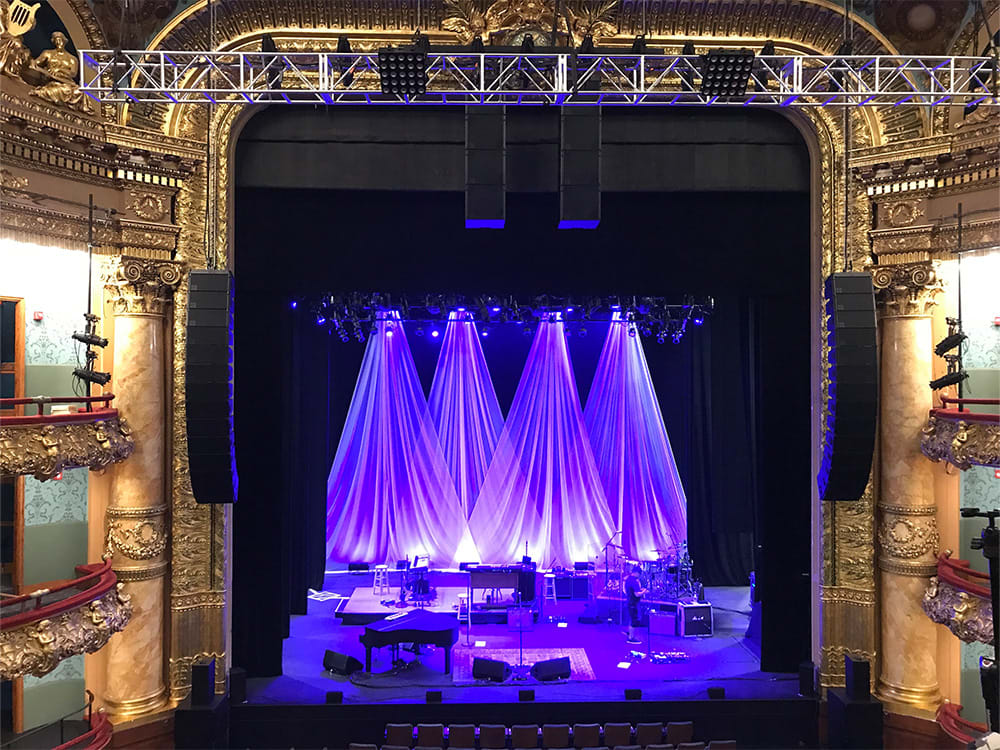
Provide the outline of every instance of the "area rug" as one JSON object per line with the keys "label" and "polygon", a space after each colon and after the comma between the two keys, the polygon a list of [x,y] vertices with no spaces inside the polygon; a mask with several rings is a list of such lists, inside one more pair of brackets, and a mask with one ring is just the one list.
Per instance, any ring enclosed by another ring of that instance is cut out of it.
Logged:
{"label": "area rug", "polygon": [[[515,667],[519,662],[519,650],[515,648],[466,648],[453,649],[453,678],[456,683],[473,682],[472,667],[474,658],[484,658],[503,661]],[[595,675],[584,648],[524,648],[523,653],[523,664],[532,665],[537,662],[565,657],[570,657],[571,680],[596,680]]]}

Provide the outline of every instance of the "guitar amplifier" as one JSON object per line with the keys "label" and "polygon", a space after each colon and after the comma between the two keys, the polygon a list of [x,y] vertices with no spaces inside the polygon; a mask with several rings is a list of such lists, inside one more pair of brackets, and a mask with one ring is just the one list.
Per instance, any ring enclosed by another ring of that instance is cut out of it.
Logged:
{"label": "guitar amplifier", "polygon": [[677,634],[676,627],[676,615],[672,613],[657,611],[649,611],[649,629],[651,634],[670,635],[672,636]]}
{"label": "guitar amplifier", "polygon": [[711,636],[713,632],[713,618],[711,604],[695,602],[678,602],[676,614],[676,627],[677,635],[689,637],[694,636]]}

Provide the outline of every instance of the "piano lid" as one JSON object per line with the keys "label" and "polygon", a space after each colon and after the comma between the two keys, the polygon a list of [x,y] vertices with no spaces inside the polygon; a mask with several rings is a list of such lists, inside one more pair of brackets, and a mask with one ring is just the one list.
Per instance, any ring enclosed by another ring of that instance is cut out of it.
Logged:
{"label": "piano lid", "polygon": [[434,612],[423,609],[413,609],[399,616],[391,616],[385,619],[367,625],[366,630],[381,632],[387,632],[395,630],[403,630],[442,631],[456,629],[459,623],[456,614],[452,613]]}

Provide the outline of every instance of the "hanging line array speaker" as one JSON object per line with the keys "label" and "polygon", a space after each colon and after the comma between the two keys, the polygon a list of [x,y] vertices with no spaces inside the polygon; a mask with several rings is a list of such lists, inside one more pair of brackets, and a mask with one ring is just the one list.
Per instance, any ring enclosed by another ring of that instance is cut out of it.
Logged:
{"label": "hanging line array speaker", "polygon": [[856,500],[861,497],[868,482],[872,464],[878,405],[878,370],[874,292],[871,275],[863,272],[844,272],[831,275],[825,283],[826,312],[828,319],[828,367],[829,379],[824,452],[818,478],[819,493],[822,500]]}
{"label": "hanging line array speaker", "polygon": [[466,215],[466,228],[484,228],[503,229],[505,221],[506,166],[506,115],[504,106],[471,105],[466,107],[465,119],[466,129],[466,184],[465,193]]}
{"label": "hanging line array speaker", "polygon": [[238,482],[235,464],[233,422],[233,277],[228,271],[210,270],[195,270],[190,273],[187,324],[186,379],[185,385],[188,453],[192,491],[197,502],[214,504],[236,502]]}

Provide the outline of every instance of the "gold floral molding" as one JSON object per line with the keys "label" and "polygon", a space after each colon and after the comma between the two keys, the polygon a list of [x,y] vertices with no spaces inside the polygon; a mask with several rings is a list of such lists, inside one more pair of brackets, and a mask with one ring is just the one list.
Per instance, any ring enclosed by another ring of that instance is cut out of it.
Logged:
{"label": "gold floral molding", "polygon": [[129,595],[123,591],[123,583],[118,583],[115,588],[99,598],[54,617],[0,632],[0,677],[6,681],[31,674],[40,677],[50,672],[65,658],[76,655],[96,652],[105,645],[113,634],[124,629],[132,615],[132,606]]}
{"label": "gold floral molding", "polygon": [[994,422],[967,421],[959,419],[951,419],[931,414],[921,434],[921,452],[935,462],[945,461],[964,471],[974,465],[1000,468],[1000,416]]}
{"label": "gold floral molding", "polygon": [[129,256],[122,256],[115,259],[105,268],[104,275],[105,288],[113,302],[115,314],[146,314],[165,315],[172,299],[173,293],[181,280],[183,267],[178,263],[167,261],[157,261]]}
{"label": "gold floral molding", "polygon": [[103,469],[110,464],[122,461],[132,454],[134,447],[130,429],[124,417],[110,416],[92,422],[12,425],[0,424],[0,473],[12,475],[31,475],[42,481],[50,479],[66,469],[86,467],[95,470]]}
{"label": "gold floral molding", "polygon": [[936,507],[896,507],[880,505],[881,517],[878,529],[878,539],[881,550],[886,554],[899,560],[915,560],[936,552],[939,541],[939,534],[936,521]]}
{"label": "gold floral molding", "polygon": [[165,550],[169,534],[165,523],[166,505],[136,508],[109,506],[106,510],[106,555],[120,554],[132,560],[141,561],[150,560],[161,555]]}
{"label": "gold floral molding", "polygon": [[918,263],[873,267],[872,274],[877,299],[882,309],[882,317],[888,317],[910,315],[926,315],[936,303],[935,296],[943,291],[943,286],[936,273],[937,263],[932,261]]}

